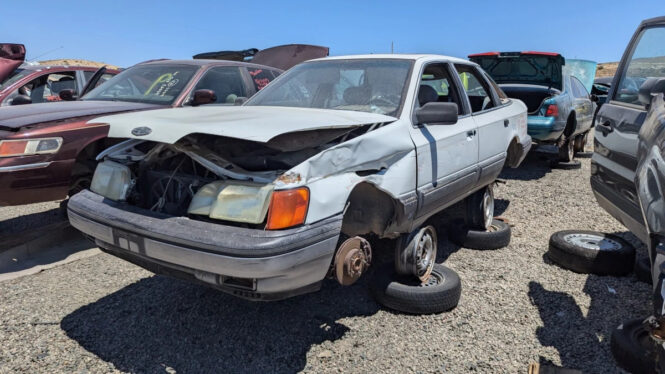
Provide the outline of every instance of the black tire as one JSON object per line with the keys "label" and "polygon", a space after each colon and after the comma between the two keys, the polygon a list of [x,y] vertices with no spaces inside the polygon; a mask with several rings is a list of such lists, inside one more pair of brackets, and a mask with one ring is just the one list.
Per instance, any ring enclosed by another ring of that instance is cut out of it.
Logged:
{"label": "black tire", "polygon": [[503,248],[509,245],[511,237],[511,230],[510,225],[500,220],[494,219],[489,230],[480,231],[471,229],[461,224],[453,224],[449,231],[449,236],[451,241],[456,244],[469,249],[486,250],[493,250]]}
{"label": "black tire", "polygon": [[574,157],[574,139],[569,138],[565,140],[565,141],[561,147],[558,147],[558,158],[560,162],[569,162],[573,161]]}
{"label": "black tire", "polygon": [[647,257],[639,257],[635,262],[634,269],[634,273],[637,279],[642,282],[649,284],[652,284],[652,280],[651,267],[650,259]]}
{"label": "black tire", "polygon": [[625,240],[617,236],[591,231],[567,230],[556,232],[550,237],[547,255],[551,260],[560,266],[578,273],[604,275],[625,275],[632,272],[635,259],[635,248]]}
{"label": "black tire", "polygon": [[551,167],[553,168],[565,170],[569,170],[580,169],[581,167],[581,162],[577,160],[573,160],[569,162],[563,162],[556,160],[551,163]]}
{"label": "black tire", "polygon": [[631,373],[656,373],[656,343],[652,340],[642,324],[643,319],[636,319],[624,323],[613,330],[611,337],[610,345],[611,351],[618,366]]}
{"label": "black tire", "polygon": [[430,278],[434,283],[424,287],[414,276],[401,276],[396,274],[393,264],[391,263],[377,269],[370,283],[370,291],[377,302],[386,307],[401,312],[413,314],[430,314],[448,311],[455,308],[458,304],[461,294],[461,281],[457,273],[451,269],[439,264],[434,265]]}

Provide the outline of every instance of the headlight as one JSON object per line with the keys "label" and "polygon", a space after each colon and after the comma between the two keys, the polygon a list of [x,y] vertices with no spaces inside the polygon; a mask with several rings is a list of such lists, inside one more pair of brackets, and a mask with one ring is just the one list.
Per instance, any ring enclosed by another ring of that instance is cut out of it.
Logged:
{"label": "headlight", "polygon": [[121,201],[125,200],[132,185],[131,174],[130,170],[127,166],[111,161],[105,161],[98,164],[94,173],[91,185],[90,190],[102,196],[115,201]]}
{"label": "headlight", "polygon": [[63,139],[59,137],[53,138],[30,139],[22,140],[4,140],[0,141],[0,157],[6,157],[21,156],[41,154],[52,154],[58,152],[62,144]]}

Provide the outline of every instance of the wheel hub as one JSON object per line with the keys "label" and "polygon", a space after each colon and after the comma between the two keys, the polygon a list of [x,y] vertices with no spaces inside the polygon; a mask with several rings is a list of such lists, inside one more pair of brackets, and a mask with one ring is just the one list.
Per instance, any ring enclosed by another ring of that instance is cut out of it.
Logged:
{"label": "wheel hub", "polygon": [[357,236],[350,238],[343,242],[339,248],[335,257],[335,277],[340,284],[347,286],[355,283],[369,266],[371,262],[372,257],[370,244],[363,238]]}

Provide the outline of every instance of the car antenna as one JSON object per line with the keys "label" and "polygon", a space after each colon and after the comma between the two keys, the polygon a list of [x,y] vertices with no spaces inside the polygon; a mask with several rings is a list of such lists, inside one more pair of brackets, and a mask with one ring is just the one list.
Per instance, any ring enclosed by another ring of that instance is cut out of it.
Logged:
{"label": "car antenna", "polygon": [[61,47],[58,47],[43,53],[27,61],[30,62],[31,62],[41,57],[56,51],[60,49],[64,48],[64,46],[59,46]]}

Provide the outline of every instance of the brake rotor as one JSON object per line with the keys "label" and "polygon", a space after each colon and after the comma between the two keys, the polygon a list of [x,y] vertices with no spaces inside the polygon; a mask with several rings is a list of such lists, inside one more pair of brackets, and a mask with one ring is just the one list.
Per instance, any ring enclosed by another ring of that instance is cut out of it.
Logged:
{"label": "brake rotor", "polygon": [[342,285],[347,286],[355,283],[368,268],[371,262],[371,247],[368,241],[363,238],[357,236],[348,239],[341,244],[335,257],[334,267],[336,280]]}

